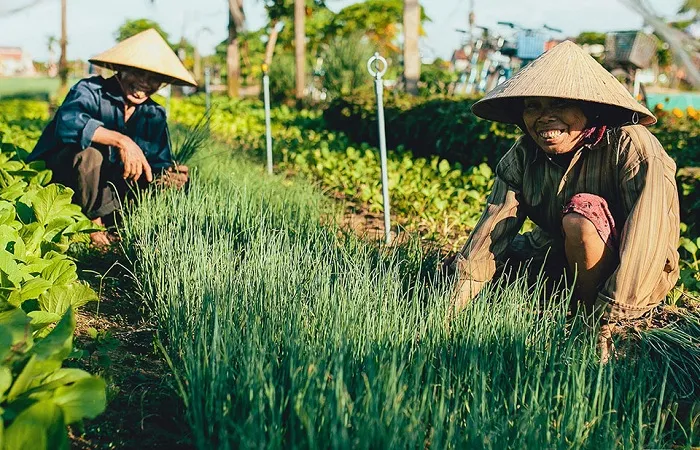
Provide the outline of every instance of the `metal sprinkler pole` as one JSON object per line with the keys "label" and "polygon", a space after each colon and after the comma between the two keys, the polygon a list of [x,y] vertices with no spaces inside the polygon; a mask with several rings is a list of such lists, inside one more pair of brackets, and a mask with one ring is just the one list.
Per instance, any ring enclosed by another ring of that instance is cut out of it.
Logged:
{"label": "metal sprinkler pole", "polygon": [[268,174],[273,174],[272,148],[271,123],[269,81],[268,67],[266,63],[262,65],[263,75],[264,103],[265,115],[266,139],[267,161],[267,170]]}
{"label": "metal sprinkler pole", "polygon": [[388,178],[385,129],[383,99],[383,77],[388,67],[388,62],[376,52],[367,62],[367,68],[371,76],[374,78],[377,101],[377,113],[379,137],[379,142],[381,166],[382,189],[384,216],[385,241],[388,245],[391,241],[390,208],[390,200],[388,188]]}
{"label": "metal sprinkler pole", "polygon": [[211,105],[211,91],[210,87],[211,81],[210,82],[211,75],[211,71],[209,67],[206,67],[204,71],[205,85],[205,96],[206,112],[209,113]]}

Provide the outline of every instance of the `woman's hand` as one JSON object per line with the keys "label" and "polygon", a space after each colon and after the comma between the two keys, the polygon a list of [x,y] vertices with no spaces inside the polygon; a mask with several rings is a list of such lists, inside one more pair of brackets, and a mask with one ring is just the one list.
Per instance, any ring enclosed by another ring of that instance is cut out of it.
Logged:
{"label": "woman's hand", "polygon": [[124,166],[123,178],[138,181],[141,176],[145,175],[146,179],[150,184],[153,180],[152,170],[142,150],[132,139],[124,135],[117,147],[119,156]]}

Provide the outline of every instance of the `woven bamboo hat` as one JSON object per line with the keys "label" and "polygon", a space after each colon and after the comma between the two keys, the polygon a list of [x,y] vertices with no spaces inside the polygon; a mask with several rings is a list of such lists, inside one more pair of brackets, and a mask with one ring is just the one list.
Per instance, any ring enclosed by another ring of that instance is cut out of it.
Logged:
{"label": "woven bamboo hat", "polygon": [[498,86],[471,107],[472,112],[479,117],[495,121],[518,124],[522,122],[523,101],[524,97],[553,97],[590,102],[593,109],[605,124],[615,126],[632,123],[651,125],[656,122],[655,116],[645,107],[637,102],[622,84],[593,58],[571,41],[564,41],[536,59],[522,69],[512,78]]}
{"label": "woven bamboo hat", "polygon": [[196,82],[167,43],[156,30],[151,28],[124,40],[108,50],[90,59],[90,63],[116,71],[132,68],[148,71],[162,76],[170,83],[176,84],[197,86]]}

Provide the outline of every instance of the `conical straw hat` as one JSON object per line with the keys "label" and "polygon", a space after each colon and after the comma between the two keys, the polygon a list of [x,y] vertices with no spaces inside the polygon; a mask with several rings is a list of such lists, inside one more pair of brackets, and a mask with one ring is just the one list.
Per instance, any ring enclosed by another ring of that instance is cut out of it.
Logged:
{"label": "conical straw hat", "polygon": [[108,50],[88,60],[93,64],[117,71],[132,68],[144,70],[161,75],[168,79],[170,83],[197,86],[196,82],[192,76],[182,64],[177,56],[157,31],[151,28],[124,40]]}
{"label": "conical straw hat", "polygon": [[564,41],[536,59],[522,69],[512,78],[506,81],[491,91],[482,99],[472,105],[471,109],[474,114],[482,118],[501,122],[521,124],[522,120],[522,102],[525,97],[552,97],[592,102],[594,111],[599,114],[606,125],[617,126],[630,123],[654,124],[657,120],[649,110],[637,102],[623,85],[610,73],[589,55],[571,41]]}

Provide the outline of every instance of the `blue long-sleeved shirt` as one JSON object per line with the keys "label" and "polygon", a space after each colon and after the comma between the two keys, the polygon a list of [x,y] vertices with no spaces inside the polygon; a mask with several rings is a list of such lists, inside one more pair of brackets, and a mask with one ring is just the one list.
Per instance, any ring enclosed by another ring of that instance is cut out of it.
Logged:
{"label": "blue long-sleeved shirt", "polygon": [[[69,146],[75,146],[76,151],[89,147],[106,148],[92,141],[96,129],[101,126],[110,130],[119,132],[131,138],[143,151],[154,173],[172,166],[171,150],[165,111],[162,107],[149,98],[145,103],[136,106],[134,113],[125,124],[124,120],[125,102],[121,88],[115,77],[105,79],[99,76],[82,79],[74,85],[51,121],[44,130],[33,151],[28,157],[28,161],[48,159],[52,155]],[[110,152],[111,162],[118,162],[115,152]]]}

